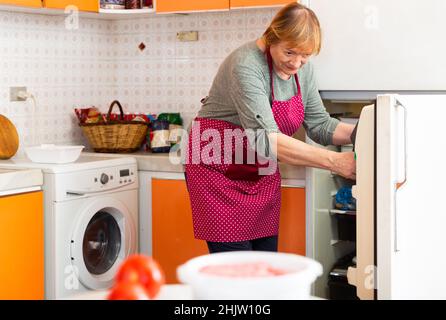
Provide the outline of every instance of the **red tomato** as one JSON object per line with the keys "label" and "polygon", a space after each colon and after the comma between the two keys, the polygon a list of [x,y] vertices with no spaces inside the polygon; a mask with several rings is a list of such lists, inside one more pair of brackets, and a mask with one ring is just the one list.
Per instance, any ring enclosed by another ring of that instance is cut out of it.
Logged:
{"label": "red tomato", "polygon": [[157,261],[148,256],[142,255],[134,255],[127,258],[127,259],[120,267],[116,276],[116,282],[119,283],[123,282],[138,283],[142,285],[146,290],[150,298],[153,299],[159,292],[162,286],[165,282],[165,276],[163,271]]}
{"label": "red tomato", "polygon": [[135,283],[125,282],[117,283],[112,289],[107,299],[110,300],[151,300],[146,290],[141,284]]}

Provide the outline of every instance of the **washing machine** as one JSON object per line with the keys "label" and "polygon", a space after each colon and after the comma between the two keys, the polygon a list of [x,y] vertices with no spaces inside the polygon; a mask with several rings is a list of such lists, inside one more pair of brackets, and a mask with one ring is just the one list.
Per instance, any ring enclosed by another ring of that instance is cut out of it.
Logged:
{"label": "washing machine", "polygon": [[69,299],[73,296],[93,290],[103,290],[111,287],[118,268],[122,261],[130,255],[138,252],[138,177],[136,160],[130,157],[120,158],[92,157],[82,156],[75,162],[61,165],[32,163],[19,159],[14,161],[17,167],[26,167],[41,168],[43,172],[45,242],[45,299]]}

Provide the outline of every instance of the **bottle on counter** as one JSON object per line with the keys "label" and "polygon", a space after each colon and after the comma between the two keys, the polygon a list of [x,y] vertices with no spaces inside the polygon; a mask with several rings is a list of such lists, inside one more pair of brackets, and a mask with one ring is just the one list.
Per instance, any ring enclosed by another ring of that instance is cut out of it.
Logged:
{"label": "bottle on counter", "polygon": [[169,138],[169,121],[161,119],[157,119],[151,123],[150,134],[151,141],[150,142],[150,148],[152,152],[157,153],[166,153],[170,151],[171,145]]}
{"label": "bottle on counter", "polygon": [[157,118],[155,114],[146,114],[145,116],[148,122],[148,128],[145,139],[144,140],[142,144],[142,151],[149,152],[151,151],[150,145],[153,137],[152,126],[153,123],[156,119]]}
{"label": "bottle on counter", "polygon": [[158,119],[167,120],[169,123],[169,136],[168,140],[171,144],[172,146],[181,142],[181,138],[183,126],[183,121],[181,117],[180,113],[161,113],[158,117]]}

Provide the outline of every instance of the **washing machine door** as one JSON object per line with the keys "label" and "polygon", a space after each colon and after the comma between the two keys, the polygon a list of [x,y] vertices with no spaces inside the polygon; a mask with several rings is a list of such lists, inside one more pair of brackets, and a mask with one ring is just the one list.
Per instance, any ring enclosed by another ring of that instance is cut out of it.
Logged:
{"label": "washing machine door", "polygon": [[111,286],[118,267],[125,258],[136,251],[136,227],[131,214],[125,205],[121,202],[112,198],[102,198],[94,201],[85,207],[79,217],[71,239],[71,262],[77,271],[80,282],[86,287],[90,289],[105,289]]}

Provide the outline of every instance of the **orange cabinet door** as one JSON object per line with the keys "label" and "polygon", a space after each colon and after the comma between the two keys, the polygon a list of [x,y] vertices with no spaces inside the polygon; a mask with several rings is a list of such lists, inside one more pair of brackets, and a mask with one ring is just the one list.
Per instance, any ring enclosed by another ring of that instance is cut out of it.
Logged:
{"label": "orange cabinet door", "polygon": [[192,217],[189,198],[185,180],[179,180],[152,179],[152,234],[153,256],[160,264],[166,274],[166,279],[167,283],[178,283],[176,275],[176,268],[191,258],[208,253],[206,241],[194,239]]}
{"label": "orange cabinet door", "polygon": [[0,4],[4,4],[21,6],[30,7],[42,7],[42,3],[41,0],[0,0]]}
{"label": "orange cabinet door", "polygon": [[43,207],[43,192],[34,192],[11,196],[0,197],[0,299],[11,299],[36,300],[44,298],[44,230]]}
{"label": "orange cabinet door", "polygon": [[68,6],[73,5],[77,7],[78,7],[79,11],[89,11],[98,12],[99,10],[99,0],[44,0],[45,7],[48,8],[60,9],[64,9]]}
{"label": "orange cabinet door", "polygon": [[155,3],[157,13],[168,13],[179,12],[202,11],[210,11],[225,10],[229,10],[229,0],[211,0],[213,1],[205,0],[190,0],[186,1],[164,0],[157,0]]}
{"label": "orange cabinet door", "polygon": [[292,2],[296,2],[297,1],[287,0],[230,0],[230,8],[252,7],[263,7],[276,6],[280,6],[285,5]]}
{"label": "orange cabinet door", "polygon": [[282,203],[281,208],[279,230],[278,251],[283,252],[293,253],[301,255],[306,255],[306,216],[305,193],[305,189],[296,187],[282,187],[281,190]]}

